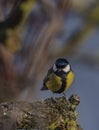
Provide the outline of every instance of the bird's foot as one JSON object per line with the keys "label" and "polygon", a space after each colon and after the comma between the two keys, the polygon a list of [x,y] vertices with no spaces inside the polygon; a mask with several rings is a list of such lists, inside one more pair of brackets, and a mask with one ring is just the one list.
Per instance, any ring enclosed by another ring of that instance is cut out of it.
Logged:
{"label": "bird's foot", "polygon": [[63,92],[64,97],[67,104],[69,105],[70,103],[65,93]]}
{"label": "bird's foot", "polygon": [[55,104],[57,102],[56,97],[51,97],[52,104],[53,102]]}
{"label": "bird's foot", "polygon": [[52,103],[56,103],[57,101],[56,102],[56,98],[53,92],[52,94],[52,98],[51,96]]}

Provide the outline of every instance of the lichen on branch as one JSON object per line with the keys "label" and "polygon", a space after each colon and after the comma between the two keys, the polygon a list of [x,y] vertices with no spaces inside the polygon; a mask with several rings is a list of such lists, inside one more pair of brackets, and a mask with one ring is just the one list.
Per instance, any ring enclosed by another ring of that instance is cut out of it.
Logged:
{"label": "lichen on branch", "polygon": [[4,103],[0,104],[0,129],[5,130],[11,130],[26,129],[30,130],[34,129],[45,130],[82,130],[80,127],[80,126],[77,121],[78,117],[78,115],[76,111],[76,107],[77,107],[80,101],[78,96],[77,95],[73,95],[68,99],[70,100],[66,100],[65,97],[55,98],[56,99],[49,98],[44,100],[36,101],[32,103],[24,102],[22,101],[18,102],[14,102]]}

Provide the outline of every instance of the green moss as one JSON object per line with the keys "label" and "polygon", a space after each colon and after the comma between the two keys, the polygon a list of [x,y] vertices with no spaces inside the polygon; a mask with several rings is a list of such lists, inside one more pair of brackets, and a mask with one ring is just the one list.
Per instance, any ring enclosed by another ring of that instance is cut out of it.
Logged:
{"label": "green moss", "polygon": [[[6,104],[1,104],[1,111],[4,113],[0,115],[5,117],[2,118],[4,118],[6,123],[10,120],[12,121],[12,116],[13,114],[17,116],[13,117],[17,119],[16,120],[14,128],[16,130],[15,128],[17,127],[17,129],[27,129],[31,130],[33,129],[50,130],[82,130],[79,125],[78,122],[78,114],[76,110],[78,103],[76,102],[80,101],[74,96],[70,99],[73,99],[68,101],[63,97],[59,98],[56,98],[54,101],[50,98],[43,101],[39,101],[32,103],[21,102]],[[3,124],[4,119],[2,122],[0,120],[1,127]],[[5,116],[4,112],[6,112],[6,115],[8,116]]]}
{"label": "green moss", "polygon": [[57,124],[58,123],[53,123],[47,128],[50,130],[54,130],[58,127]]}
{"label": "green moss", "polygon": [[47,99],[47,105],[52,109],[48,109],[46,112],[47,115],[50,115],[48,116],[49,124],[48,129],[51,130],[77,130],[78,126],[77,120],[78,118],[78,113],[76,112],[76,108],[78,105],[80,101],[78,97],[74,95],[73,95],[70,97],[69,104],[64,97],[62,98],[57,98],[54,103],[50,101],[52,99],[49,99],[49,102]]}

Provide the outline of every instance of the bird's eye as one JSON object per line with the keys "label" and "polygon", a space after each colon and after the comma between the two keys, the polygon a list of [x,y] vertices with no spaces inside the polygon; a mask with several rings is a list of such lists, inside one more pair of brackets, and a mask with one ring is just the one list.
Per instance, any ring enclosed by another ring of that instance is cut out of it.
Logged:
{"label": "bird's eye", "polygon": [[56,72],[57,70],[57,68],[55,64],[53,66],[53,71]]}
{"label": "bird's eye", "polygon": [[64,73],[65,71],[66,73],[70,71],[70,65],[69,64],[63,69]]}

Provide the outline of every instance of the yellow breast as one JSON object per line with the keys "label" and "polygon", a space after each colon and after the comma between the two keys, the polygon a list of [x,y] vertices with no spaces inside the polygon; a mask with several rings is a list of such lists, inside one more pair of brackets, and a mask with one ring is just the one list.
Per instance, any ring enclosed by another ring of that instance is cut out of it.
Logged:
{"label": "yellow breast", "polygon": [[67,76],[66,79],[66,90],[69,88],[74,80],[74,73],[71,71],[70,71]]}
{"label": "yellow breast", "polygon": [[61,78],[53,73],[52,72],[48,78],[48,81],[46,83],[47,88],[52,91],[57,91],[61,88],[62,84]]}
{"label": "yellow breast", "polygon": [[[53,73],[51,73],[48,78],[48,81],[45,83],[47,88],[53,92],[60,90],[60,89],[62,86],[62,78]],[[66,89],[64,90],[67,90],[71,85],[74,79],[74,74],[71,70],[66,76]]]}

